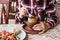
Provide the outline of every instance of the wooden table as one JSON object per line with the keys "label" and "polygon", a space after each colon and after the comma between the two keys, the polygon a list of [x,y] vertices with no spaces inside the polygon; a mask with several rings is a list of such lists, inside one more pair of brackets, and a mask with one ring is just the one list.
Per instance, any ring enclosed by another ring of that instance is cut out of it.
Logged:
{"label": "wooden table", "polygon": [[[49,30],[44,33],[39,35],[40,34],[27,34],[27,38],[24,40],[60,40],[60,24],[58,25],[52,29]],[[10,32],[14,26],[16,29],[18,27],[23,30],[22,28],[22,24],[17,25],[19,24],[8,24],[6,25],[0,25],[0,31],[5,29],[6,27],[10,27],[8,28],[11,29]]]}

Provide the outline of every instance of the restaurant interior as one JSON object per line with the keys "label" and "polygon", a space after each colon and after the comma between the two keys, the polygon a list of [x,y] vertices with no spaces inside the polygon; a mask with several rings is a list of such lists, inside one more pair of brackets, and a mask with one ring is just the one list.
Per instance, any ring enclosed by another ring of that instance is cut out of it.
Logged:
{"label": "restaurant interior", "polygon": [[[19,23],[20,22],[19,20],[16,21],[16,15],[17,15],[17,13],[18,13],[20,12],[23,13],[23,12],[21,12],[20,10],[23,10],[21,9],[21,5],[20,2],[21,0],[0,0],[0,40],[4,39],[3,40],[60,40],[60,0],[52,0],[53,3],[55,8],[57,9],[55,10],[57,18],[59,18],[57,20],[59,20],[57,21],[57,24],[55,24],[53,28],[48,28],[52,26],[47,25],[47,28],[46,25],[44,24],[46,20],[50,18],[48,18],[44,21],[44,23],[43,22],[40,22],[41,23],[40,26],[37,26],[37,30],[35,30],[33,28],[36,23],[35,22],[36,22],[36,20],[39,21],[39,20],[41,21],[40,19],[38,20],[37,19],[35,20],[35,19],[31,19],[30,21],[28,16],[28,22],[26,22],[25,25],[24,22],[23,23]],[[33,27],[31,27],[32,29],[28,28],[28,27],[33,26]],[[31,18],[36,17],[31,15],[30,16],[32,16]],[[33,7],[31,2],[31,7]],[[29,25],[29,23],[28,22],[30,22],[31,24]],[[30,1],[32,2],[33,0]],[[32,8],[31,11],[33,10]],[[28,10],[29,8],[27,8]],[[24,0],[27,1],[27,0]],[[39,0],[36,0],[39,1]],[[37,22],[37,23],[39,23]],[[26,27],[26,26],[28,26]],[[39,29],[39,28],[41,28]],[[6,34],[8,34],[6,35]],[[2,36],[2,35],[4,35]],[[25,5],[24,5],[25,6]],[[35,10],[35,9],[34,9]],[[31,20],[32,20],[32,21]],[[35,24],[34,23],[35,23]],[[39,25],[39,24],[38,24]],[[40,31],[39,31],[40,30]]]}

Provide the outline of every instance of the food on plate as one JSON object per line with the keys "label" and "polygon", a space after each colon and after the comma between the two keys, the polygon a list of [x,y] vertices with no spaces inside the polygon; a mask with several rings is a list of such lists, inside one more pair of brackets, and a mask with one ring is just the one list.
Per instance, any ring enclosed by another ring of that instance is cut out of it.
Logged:
{"label": "food on plate", "polygon": [[16,28],[12,31],[16,34],[20,34],[21,32],[22,31],[18,28]]}
{"label": "food on plate", "polygon": [[17,34],[16,36],[16,34],[4,31],[0,32],[0,40],[20,40],[20,38],[19,38]]}

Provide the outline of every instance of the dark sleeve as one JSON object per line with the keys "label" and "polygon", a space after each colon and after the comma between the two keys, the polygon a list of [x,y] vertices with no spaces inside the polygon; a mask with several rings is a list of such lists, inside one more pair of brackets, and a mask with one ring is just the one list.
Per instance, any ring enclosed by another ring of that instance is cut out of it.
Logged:
{"label": "dark sleeve", "polygon": [[18,12],[15,16],[15,19],[16,23],[22,23],[23,21],[24,20],[19,17],[20,14]]}
{"label": "dark sleeve", "polygon": [[58,17],[56,16],[52,16],[50,20],[49,18],[49,21],[46,21],[50,24],[51,28],[52,28],[58,24]]}

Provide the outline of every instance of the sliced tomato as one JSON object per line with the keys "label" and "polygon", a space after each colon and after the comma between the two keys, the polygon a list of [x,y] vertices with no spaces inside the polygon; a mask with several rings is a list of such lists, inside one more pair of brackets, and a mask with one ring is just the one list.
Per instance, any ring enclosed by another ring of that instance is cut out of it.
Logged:
{"label": "sliced tomato", "polygon": [[6,31],[6,36],[8,36],[12,34],[8,32],[7,33]]}
{"label": "sliced tomato", "polygon": [[5,34],[4,36],[5,40],[7,37]]}
{"label": "sliced tomato", "polygon": [[6,35],[6,31],[2,31],[2,34]]}
{"label": "sliced tomato", "polygon": [[8,36],[6,31],[2,31],[2,38],[6,39]]}
{"label": "sliced tomato", "polygon": [[13,36],[12,40],[16,40]]}
{"label": "sliced tomato", "polygon": [[14,38],[14,34],[11,34],[9,38],[11,39],[9,40],[16,40],[16,38]]}
{"label": "sliced tomato", "polygon": [[14,34],[11,34],[11,37],[14,37]]}
{"label": "sliced tomato", "polygon": [[1,35],[0,33],[0,38],[4,38],[4,40],[8,38],[11,40],[16,40],[15,36],[14,35],[14,34],[4,31],[2,31]]}
{"label": "sliced tomato", "polygon": [[12,36],[10,36],[10,40],[15,40],[17,39]]}

